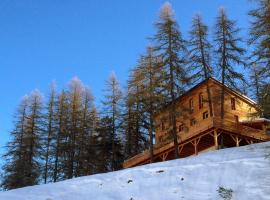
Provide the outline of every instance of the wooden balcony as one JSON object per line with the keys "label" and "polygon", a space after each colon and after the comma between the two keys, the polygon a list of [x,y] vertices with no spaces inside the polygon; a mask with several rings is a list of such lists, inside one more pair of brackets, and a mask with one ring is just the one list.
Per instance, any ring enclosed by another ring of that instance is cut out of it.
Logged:
{"label": "wooden balcony", "polygon": [[[221,133],[230,133],[236,135],[240,137],[250,138],[251,140],[256,142],[261,141],[266,141],[270,140],[270,136],[266,134],[263,130],[257,129],[227,120],[223,120],[216,118],[211,118],[211,117],[203,121],[205,123],[199,123],[189,128],[188,132],[182,132],[178,133],[178,142],[179,146],[183,145],[186,143],[191,142],[202,135],[211,133],[213,130],[217,130]],[[129,159],[124,162],[124,168],[140,165],[145,163],[150,160],[150,155],[149,150],[145,150],[145,151]],[[169,151],[170,151],[174,148],[174,144],[172,140],[173,139],[169,139],[155,145],[154,146],[154,156],[157,156]]]}
{"label": "wooden balcony", "polygon": [[214,122],[213,126],[216,128],[231,132],[236,134],[264,141],[270,140],[270,136],[266,134],[264,130],[257,129],[247,126],[243,125],[240,123],[236,123],[232,121],[226,120],[221,121],[221,119],[215,118],[214,118],[213,122]]}

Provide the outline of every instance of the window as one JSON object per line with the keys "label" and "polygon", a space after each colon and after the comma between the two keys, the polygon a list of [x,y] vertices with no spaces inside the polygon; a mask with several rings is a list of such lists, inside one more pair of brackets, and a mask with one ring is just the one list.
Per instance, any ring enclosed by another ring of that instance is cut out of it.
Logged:
{"label": "window", "polygon": [[209,116],[208,111],[207,111],[203,113],[203,119],[207,119]]}
{"label": "window", "polygon": [[196,124],[196,120],[194,118],[190,120],[190,126],[194,126]]}
{"label": "window", "polygon": [[161,122],[161,129],[164,130],[165,130],[165,127],[164,122]]}
{"label": "window", "polygon": [[159,142],[162,142],[163,138],[162,136],[159,136]]}
{"label": "window", "polygon": [[184,130],[184,125],[182,124],[180,125],[179,126],[179,132],[185,131]]}
{"label": "window", "polygon": [[239,123],[239,117],[236,115],[234,115],[235,121],[237,123]]}
{"label": "window", "polygon": [[232,110],[236,110],[235,98],[231,98],[231,108]]}
{"label": "window", "polygon": [[193,112],[194,110],[194,106],[193,99],[190,99],[189,102],[190,111]]}
{"label": "window", "polygon": [[199,109],[202,109],[203,107],[203,94],[201,92],[199,95]]}

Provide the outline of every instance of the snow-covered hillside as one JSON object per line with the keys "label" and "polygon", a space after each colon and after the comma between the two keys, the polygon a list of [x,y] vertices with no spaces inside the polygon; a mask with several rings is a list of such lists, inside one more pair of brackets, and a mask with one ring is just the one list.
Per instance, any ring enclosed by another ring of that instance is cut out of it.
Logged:
{"label": "snow-covered hillside", "polygon": [[[0,193],[0,200],[183,200],[212,200],[225,199],[219,195],[227,192],[228,196],[232,195],[232,199],[237,200],[263,200],[270,199],[270,142],[236,148],[231,148],[203,154],[199,156],[159,163],[123,170],[116,172],[96,175],[78,178],[57,183],[30,187]],[[218,192],[221,186],[225,189]]]}

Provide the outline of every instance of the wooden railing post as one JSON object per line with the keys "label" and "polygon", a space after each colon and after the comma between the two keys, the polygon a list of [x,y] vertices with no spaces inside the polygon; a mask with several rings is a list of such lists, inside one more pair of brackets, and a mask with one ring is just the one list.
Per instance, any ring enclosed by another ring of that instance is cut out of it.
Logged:
{"label": "wooden railing post", "polygon": [[215,149],[218,150],[218,137],[217,130],[214,130],[214,137]]}

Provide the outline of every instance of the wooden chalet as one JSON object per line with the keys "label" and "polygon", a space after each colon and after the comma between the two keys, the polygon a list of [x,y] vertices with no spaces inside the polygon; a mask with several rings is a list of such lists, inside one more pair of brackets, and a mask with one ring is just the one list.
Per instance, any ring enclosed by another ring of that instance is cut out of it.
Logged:
{"label": "wooden chalet", "polygon": [[[236,147],[270,140],[270,120],[259,117],[260,110],[256,103],[249,98],[228,87],[224,86],[225,92],[224,111],[224,119],[221,118],[221,99],[222,83],[212,78],[210,78],[200,83],[178,98],[175,103],[177,109],[176,116],[177,114],[178,144],[178,151],[181,158],[202,153],[207,151],[220,149],[223,148]],[[175,158],[174,149],[174,145],[171,132],[172,127],[169,121],[169,110],[170,104],[155,114],[154,120],[155,124],[154,162],[170,160]],[[124,162],[124,168],[127,168],[150,163],[150,156],[149,149],[129,159]],[[212,117],[210,114],[210,106],[212,106]],[[210,102],[208,96],[212,97]],[[207,87],[210,94],[207,92]]]}

